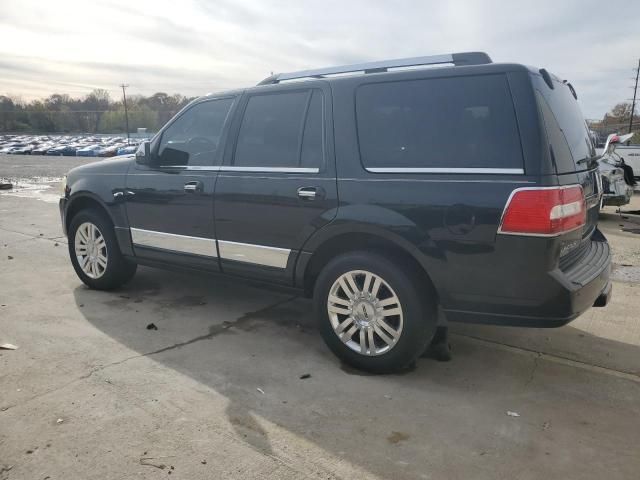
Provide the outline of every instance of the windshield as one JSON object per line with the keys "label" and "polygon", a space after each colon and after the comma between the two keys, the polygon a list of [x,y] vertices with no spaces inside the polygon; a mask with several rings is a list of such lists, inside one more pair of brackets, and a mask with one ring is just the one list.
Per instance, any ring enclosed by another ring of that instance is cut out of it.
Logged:
{"label": "windshield", "polygon": [[590,136],[589,131],[577,101],[573,96],[568,86],[561,82],[553,80],[554,89],[549,88],[540,75],[532,75],[539,108],[543,118],[551,150],[557,169],[557,173],[565,173],[589,168],[589,160],[597,156]]}

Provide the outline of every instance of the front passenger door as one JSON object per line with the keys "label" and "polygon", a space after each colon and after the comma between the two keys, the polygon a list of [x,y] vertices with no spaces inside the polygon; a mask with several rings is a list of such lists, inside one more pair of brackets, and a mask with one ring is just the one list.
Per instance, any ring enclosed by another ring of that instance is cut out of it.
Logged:
{"label": "front passenger door", "polygon": [[180,113],[161,133],[152,146],[151,159],[148,165],[135,165],[127,175],[125,196],[127,213],[135,255],[140,258],[168,263],[175,263],[214,270],[219,270],[214,232],[213,211],[213,192],[218,169],[221,161],[228,121],[235,101],[234,96],[197,102]]}

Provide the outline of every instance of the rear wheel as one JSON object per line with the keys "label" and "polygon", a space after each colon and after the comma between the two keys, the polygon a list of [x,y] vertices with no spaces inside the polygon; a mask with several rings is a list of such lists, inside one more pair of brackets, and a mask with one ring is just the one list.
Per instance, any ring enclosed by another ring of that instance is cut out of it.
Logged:
{"label": "rear wheel", "polygon": [[436,314],[435,303],[427,285],[421,284],[419,275],[411,268],[403,268],[387,258],[373,252],[352,252],[340,256],[331,261],[319,275],[314,292],[314,303],[320,332],[328,346],[340,359],[356,368],[376,373],[385,373],[405,369],[418,358],[432,339],[436,326]]}
{"label": "rear wheel", "polygon": [[124,258],[119,249],[111,221],[102,213],[92,209],[87,209],[79,212],[72,218],[68,234],[68,244],[70,257],[74,268],[79,278],[90,288],[102,290],[110,290],[121,286],[131,279],[136,271],[136,264],[128,261]]}

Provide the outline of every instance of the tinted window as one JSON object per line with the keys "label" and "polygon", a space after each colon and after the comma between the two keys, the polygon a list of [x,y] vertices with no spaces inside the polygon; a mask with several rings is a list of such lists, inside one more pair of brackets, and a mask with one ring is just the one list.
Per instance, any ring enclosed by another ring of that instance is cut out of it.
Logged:
{"label": "tinted window", "polygon": [[[576,170],[576,162],[595,156],[595,151],[590,137],[588,128],[577,101],[573,96],[568,86],[558,81],[553,81],[554,89],[550,89],[540,76],[534,75],[534,83],[536,87],[536,96],[556,165],[560,174]],[[578,169],[588,168],[588,162],[584,162]]]}
{"label": "tinted window", "polygon": [[230,98],[203,102],[195,105],[185,112],[170,125],[163,133],[158,152],[160,165],[167,166],[171,165],[178,166],[204,166],[213,165],[219,145],[223,128],[234,99]]}
{"label": "tinted window", "polygon": [[311,91],[298,92],[252,96],[248,101],[238,138],[234,163],[237,166],[266,167],[300,167],[302,157],[306,165],[321,158],[322,120],[322,97],[321,92],[312,95]]}
{"label": "tinted window", "polygon": [[513,104],[506,78],[502,75],[487,75],[483,76],[446,78],[373,84],[364,85],[357,90],[356,103],[359,142],[363,164],[367,167],[428,168],[522,168],[523,160]]}

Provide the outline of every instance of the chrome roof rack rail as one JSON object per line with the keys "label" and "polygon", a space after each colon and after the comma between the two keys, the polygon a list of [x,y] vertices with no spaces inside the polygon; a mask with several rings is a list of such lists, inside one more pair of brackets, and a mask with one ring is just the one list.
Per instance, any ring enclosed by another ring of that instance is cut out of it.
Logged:
{"label": "chrome roof rack rail", "polygon": [[492,62],[489,56],[483,52],[464,52],[458,53],[398,59],[364,63],[315,69],[286,73],[275,74],[261,81],[258,85],[276,84],[282,81],[305,78],[322,78],[329,75],[358,72],[364,72],[365,74],[385,72],[392,68],[421,66],[443,64],[452,64],[456,66],[488,64]]}

